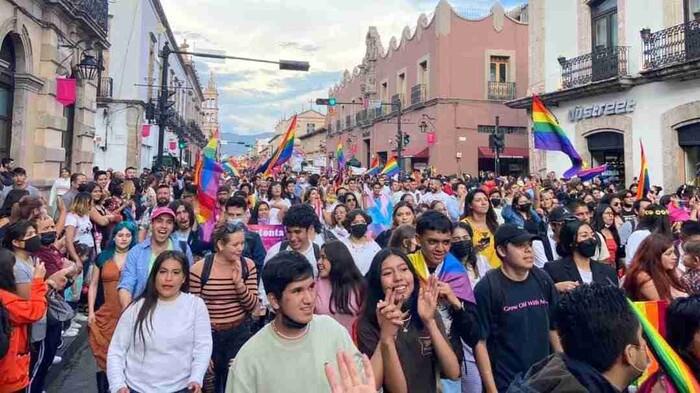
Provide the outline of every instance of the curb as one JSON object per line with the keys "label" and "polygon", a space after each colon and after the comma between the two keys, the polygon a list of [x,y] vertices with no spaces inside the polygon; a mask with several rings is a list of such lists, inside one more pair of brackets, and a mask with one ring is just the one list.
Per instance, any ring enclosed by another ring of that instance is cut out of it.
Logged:
{"label": "curb", "polygon": [[56,356],[62,357],[62,362],[51,366],[48,371],[46,378],[45,386],[51,385],[61,373],[64,365],[69,363],[72,358],[81,347],[87,340],[88,334],[88,330],[86,322],[78,322],[81,326],[80,330],[77,336],[73,337],[63,337],[63,346],[57,351]]}

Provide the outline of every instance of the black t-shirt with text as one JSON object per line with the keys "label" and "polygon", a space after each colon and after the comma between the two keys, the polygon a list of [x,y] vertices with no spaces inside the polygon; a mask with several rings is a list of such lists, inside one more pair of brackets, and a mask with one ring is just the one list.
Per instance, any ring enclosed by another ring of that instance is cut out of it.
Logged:
{"label": "black t-shirt with text", "polygon": [[486,341],[497,391],[505,391],[510,383],[518,373],[525,372],[534,364],[550,355],[549,331],[554,330],[553,317],[558,297],[554,283],[544,271],[530,272],[526,280],[520,282],[512,281],[503,274],[500,268],[489,273],[475,287],[475,293],[481,337]]}

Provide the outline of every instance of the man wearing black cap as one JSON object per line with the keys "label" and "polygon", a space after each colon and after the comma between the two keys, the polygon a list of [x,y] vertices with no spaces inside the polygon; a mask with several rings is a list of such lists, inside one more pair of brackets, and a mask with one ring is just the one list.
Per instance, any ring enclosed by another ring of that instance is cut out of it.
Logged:
{"label": "man wearing black cap", "polygon": [[545,263],[559,259],[556,247],[559,240],[559,233],[564,224],[567,222],[576,220],[576,217],[567,209],[563,207],[555,207],[549,214],[547,218],[547,223],[545,227],[546,231],[546,237],[544,233],[540,235],[542,239],[537,239],[533,241],[533,248],[535,261],[535,265],[540,268],[543,268]]}
{"label": "man wearing black cap", "polygon": [[475,349],[476,358],[485,392],[505,391],[518,373],[525,372],[529,367],[545,358],[554,351],[561,352],[561,346],[552,320],[558,297],[554,284],[546,273],[534,266],[534,256],[532,243],[536,236],[511,224],[504,224],[499,227],[494,235],[496,250],[502,262],[501,268],[490,270],[476,286],[475,291],[481,338]]}

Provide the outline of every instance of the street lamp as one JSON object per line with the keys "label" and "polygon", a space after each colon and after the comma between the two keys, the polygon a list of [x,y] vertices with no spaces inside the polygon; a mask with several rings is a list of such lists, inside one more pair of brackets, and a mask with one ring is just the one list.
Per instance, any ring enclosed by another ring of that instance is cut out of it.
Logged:
{"label": "street lamp", "polygon": [[428,126],[428,124],[424,121],[426,120],[422,120],[419,126],[419,129],[421,133],[426,133]]}
{"label": "street lamp", "polygon": [[83,54],[83,58],[81,62],[77,66],[81,79],[88,80],[94,80],[97,75],[97,73],[103,69],[99,62],[94,56],[84,53]]}

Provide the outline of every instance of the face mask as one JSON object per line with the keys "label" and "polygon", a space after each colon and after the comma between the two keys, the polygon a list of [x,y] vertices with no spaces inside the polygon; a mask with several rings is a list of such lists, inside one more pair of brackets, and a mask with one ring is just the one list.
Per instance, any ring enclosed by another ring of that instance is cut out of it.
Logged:
{"label": "face mask", "polygon": [[454,256],[461,260],[472,253],[473,245],[471,241],[464,240],[457,242],[451,244],[450,250]]}
{"label": "face mask", "polygon": [[495,208],[499,207],[501,203],[501,199],[495,198],[496,199],[491,199],[491,203],[494,208]]}
{"label": "face mask", "polygon": [[163,198],[159,198],[158,200],[157,198],[157,203],[158,207],[164,207],[168,206],[169,202],[169,199]]}
{"label": "face mask", "polygon": [[30,253],[32,253],[38,251],[41,247],[41,240],[40,236],[37,235],[25,241],[25,243],[24,250]]}
{"label": "face mask", "polygon": [[589,210],[589,211],[593,211],[595,209],[596,205],[596,203],[594,202],[590,202],[586,204],[588,205],[587,206]]}
{"label": "face mask", "polygon": [[240,218],[230,218],[232,219],[227,219],[227,224],[232,226],[235,225],[243,223],[243,220]]}
{"label": "face mask", "polygon": [[309,324],[307,323],[302,323],[295,321],[294,320],[290,318],[284,313],[283,313],[280,308],[279,312],[281,313],[282,324],[286,327],[292,329],[300,330],[305,328]]}
{"label": "face mask", "polygon": [[351,226],[350,231],[351,235],[356,238],[360,238],[364,236],[366,234],[367,228],[367,224],[356,224]]}
{"label": "face mask", "polygon": [[[649,366],[650,364],[650,360],[644,351],[645,355],[645,363],[643,367],[644,368],[638,368],[634,363],[630,363],[630,364],[639,374],[637,377],[641,376],[646,370]],[[632,344],[630,344],[636,347],[640,347],[640,346]]]}
{"label": "face mask", "polygon": [[531,208],[531,203],[525,203],[527,204],[519,205],[518,204],[518,209],[522,212],[529,212]]}
{"label": "face mask", "polygon": [[597,243],[595,239],[589,239],[582,242],[579,242],[576,246],[577,251],[583,256],[587,258],[592,257],[595,253],[597,249]]}
{"label": "face mask", "polygon": [[54,231],[50,232],[48,232],[40,234],[41,245],[48,246],[55,242],[57,237],[57,233]]}

